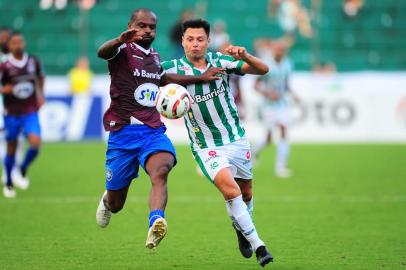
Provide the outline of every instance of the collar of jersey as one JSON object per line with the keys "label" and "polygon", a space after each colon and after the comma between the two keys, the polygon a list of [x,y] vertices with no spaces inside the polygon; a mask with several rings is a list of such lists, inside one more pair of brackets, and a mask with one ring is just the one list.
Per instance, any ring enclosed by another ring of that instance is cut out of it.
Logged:
{"label": "collar of jersey", "polygon": [[7,59],[10,63],[15,66],[19,68],[21,68],[25,66],[28,60],[28,54],[26,53],[23,54],[23,58],[20,60],[16,59],[10,52]]}
{"label": "collar of jersey", "polygon": [[137,44],[133,42],[134,46],[145,54],[148,55],[151,53],[151,48],[147,49],[144,48]]}
{"label": "collar of jersey", "polygon": [[[187,58],[186,56],[185,56],[181,59],[185,62],[191,67],[194,69],[199,71],[200,73],[201,71],[201,70],[195,67],[194,66]],[[208,64],[206,68],[206,70],[212,66],[211,62],[210,61],[210,57],[209,59],[207,52],[206,55],[206,60]]]}

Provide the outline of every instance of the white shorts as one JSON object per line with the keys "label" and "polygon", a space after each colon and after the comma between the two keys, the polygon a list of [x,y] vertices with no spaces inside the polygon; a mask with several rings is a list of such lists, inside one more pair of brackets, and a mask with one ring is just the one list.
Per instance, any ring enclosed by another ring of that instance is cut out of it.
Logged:
{"label": "white shorts", "polygon": [[279,125],[282,125],[286,127],[290,125],[291,120],[290,113],[288,107],[281,107],[277,108],[271,107],[263,107],[261,111],[262,121],[264,125],[268,130],[272,130]]}
{"label": "white shorts", "polygon": [[227,144],[223,146],[201,149],[195,152],[194,156],[199,166],[207,178],[212,182],[219,171],[224,168],[230,168],[234,178],[239,178],[248,180],[252,180],[252,166],[250,144],[246,138],[243,138],[235,142]]}

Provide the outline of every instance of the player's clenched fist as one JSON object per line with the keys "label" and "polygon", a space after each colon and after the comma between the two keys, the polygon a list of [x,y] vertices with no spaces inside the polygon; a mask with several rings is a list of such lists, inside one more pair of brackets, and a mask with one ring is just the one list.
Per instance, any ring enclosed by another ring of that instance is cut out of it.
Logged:
{"label": "player's clenched fist", "polygon": [[242,60],[246,59],[247,55],[247,53],[246,48],[237,46],[230,45],[226,48],[226,52],[236,59],[238,60]]}

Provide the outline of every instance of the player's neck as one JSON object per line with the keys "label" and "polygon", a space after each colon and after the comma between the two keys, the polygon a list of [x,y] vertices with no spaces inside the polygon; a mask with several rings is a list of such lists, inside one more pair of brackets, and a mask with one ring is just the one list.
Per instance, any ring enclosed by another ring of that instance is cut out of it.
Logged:
{"label": "player's neck", "polygon": [[22,60],[24,57],[24,52],[22,53],[13,53],[12,55],[14,58],[18,60]]}
{"label": "player's neck", "polygon": [[206,58],[203,57],[203,58],[196,59],[190,58],[186,56],[190,63],[192,63],[192,64],[195,68],[202,69],[206,68],[208,63],[207,64]]}

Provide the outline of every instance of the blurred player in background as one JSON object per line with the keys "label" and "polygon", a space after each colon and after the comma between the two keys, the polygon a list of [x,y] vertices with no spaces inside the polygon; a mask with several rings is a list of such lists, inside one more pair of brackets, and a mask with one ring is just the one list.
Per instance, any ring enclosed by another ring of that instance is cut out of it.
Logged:
{"label": "blurred player in background", "polygon": [[102,227],[106,227],[109,223],[112,213],[116,213],[123,208],[131,181],[138,176],[139,164],[149,176],[152,184],[149,201],[150,212],[149,217],[149,227],[146,244],[146,248],[155,249],[167,232],[167,224],[165,218],[165,210],[167,202],[167,180],[169,172],[176,163],[176,155],[174,146],[165,134],[166,126],[161,122],[160,115],[155,107],[155,99],[160,85],[172,82],[183,84],[215,80],[220,79],[215,75],[222,70],[218,68],[212,69],[201,76],[166,75],[161,66],[159,54],[151,46],[156,34],[157,17],[153,12],[147,9],[138,9],[133,12],[128,25],[128,30],[124,32],[118,37],[103,44],[98,51],[98,56],[108,61],[108,67],[111,78],[110,92],[111,103],[103,118],[105,130],[110,131],[106,156],[106,189],[99,204],[96,214],[96,221]]}
{"label": "blurred player in background", "polygon": [[4,124],[6,133],[7,149],[4,164],[6,172],[6,183],[3,189],[4,197],[11,198],[16,196],[14,185],[18,179],[13,179],[11,174],[15,163],[15,159],[16,149],[18,145],[18,136],[22,132],[27,139],[29,144],[25,157],[19,169],[22,178],[18,180],[19,184],[26,188],[29,184],[27,173],[30,164],[34,161],[38,154],[41,141],[41,134],[38,113],[38,111],[44,102],[43,88],[44,90],[44,77],[40,62],[36,57],[30,55],[25,52],[25,40],[23,35],[17,31],[11,34],[8,43],[8,48],[10,53],[0,67],[1,79],[1,87],[0,91],[3,95],[4,111]]}
{"label": "blurred player in background", "polygon": [[[27,182],[24,182],[24,180],[21,176],[20,170],[15,167],[19,167],[22,164],[24,156],[23,151],[24,136],[21,134],[18,138],[18,143],[16,151],[15,160],[16,160],[15,165],[12,171],[13,184],[18,187],[24,189],[28,188]],[[12,32],[11,28],[5,27],[1,27],[0,32],[0,64],[6,61],[9,52],[8,45],[8,41]],[[3,103],[3,97],[4,96],[0,95],[0,149],[0,163],[3,164],[7,149],[7,144],[5,138],[4,123],[3,114],[4,110]],[[2,169],[1,179],[4,185],[6,182],[6,169]]]}
{"label": "blurred player in background", "polygon": [[82,56],[77,59],[75,66],[70,70],[68,74],[70,86],[71,94],[74,95],[88,95],[90,91],[93,73],[89,66],[89,61],[86,57]]}
{"label": "blurred player in background", "polygon": [[237,234],[241,253],[244,257],[250,258],[255,250],[259,265],[264,266],[273,260],[272,256],[267,250],[264,243],[259,237],[252,219],[253,204],[252,185],[252,165],[250,157],[250,147],[245,135],[245,131],[241,124],[236,106],[229,85],[228,74],[232,73],[243,74],[264,74],[269,71],[267,65],[257,58],[249,54],[243,47],[229,46],[227,52],[231,55],[225,55],[218,53],[207,52],[210,40],[210,24],[206,21],[199,19],[186,21],[183,25],[183,45],[186,57],[165,62],[162,65],[167,73],[194,75],[199,75],[212,66],[223,67],[227,73],[221,76],[221,80],[208,83],[198,83],[188,86],[187,88],[194,102],[185,119],[188,134],[191,141],[192,152],[201,169],[206,176],[221,192],[226,202],[226,207]]}
{"label": "blurred player in background", "polygon": [[286,44],[281,41],[269,42],[261,44],[262,48],[257,48],[257,51],[270,67],[270,72],[263,76],[258,78],[255,84],[255,88],[264,98],[263,106],[261,106],[261,120],[267,131],[266,137],[254,147],[254,157],[258,158],[261,150],[271,143],[272,136],[275,130],[279,128],[280,134],[280,138],[277,145],[277,150],[275,168],[275,172],[278,177],[286,178],[291,176],[291,171],[287,168],[287,164],[290,148],[287,135],[287,129],[290,122],[290,118],[288,104],[288,94],[291,94],[295,101],[299,101],[298,97],[292,93],[289,83],[289,77],[292,70],[292,66],[290,61],[286,55]]}

